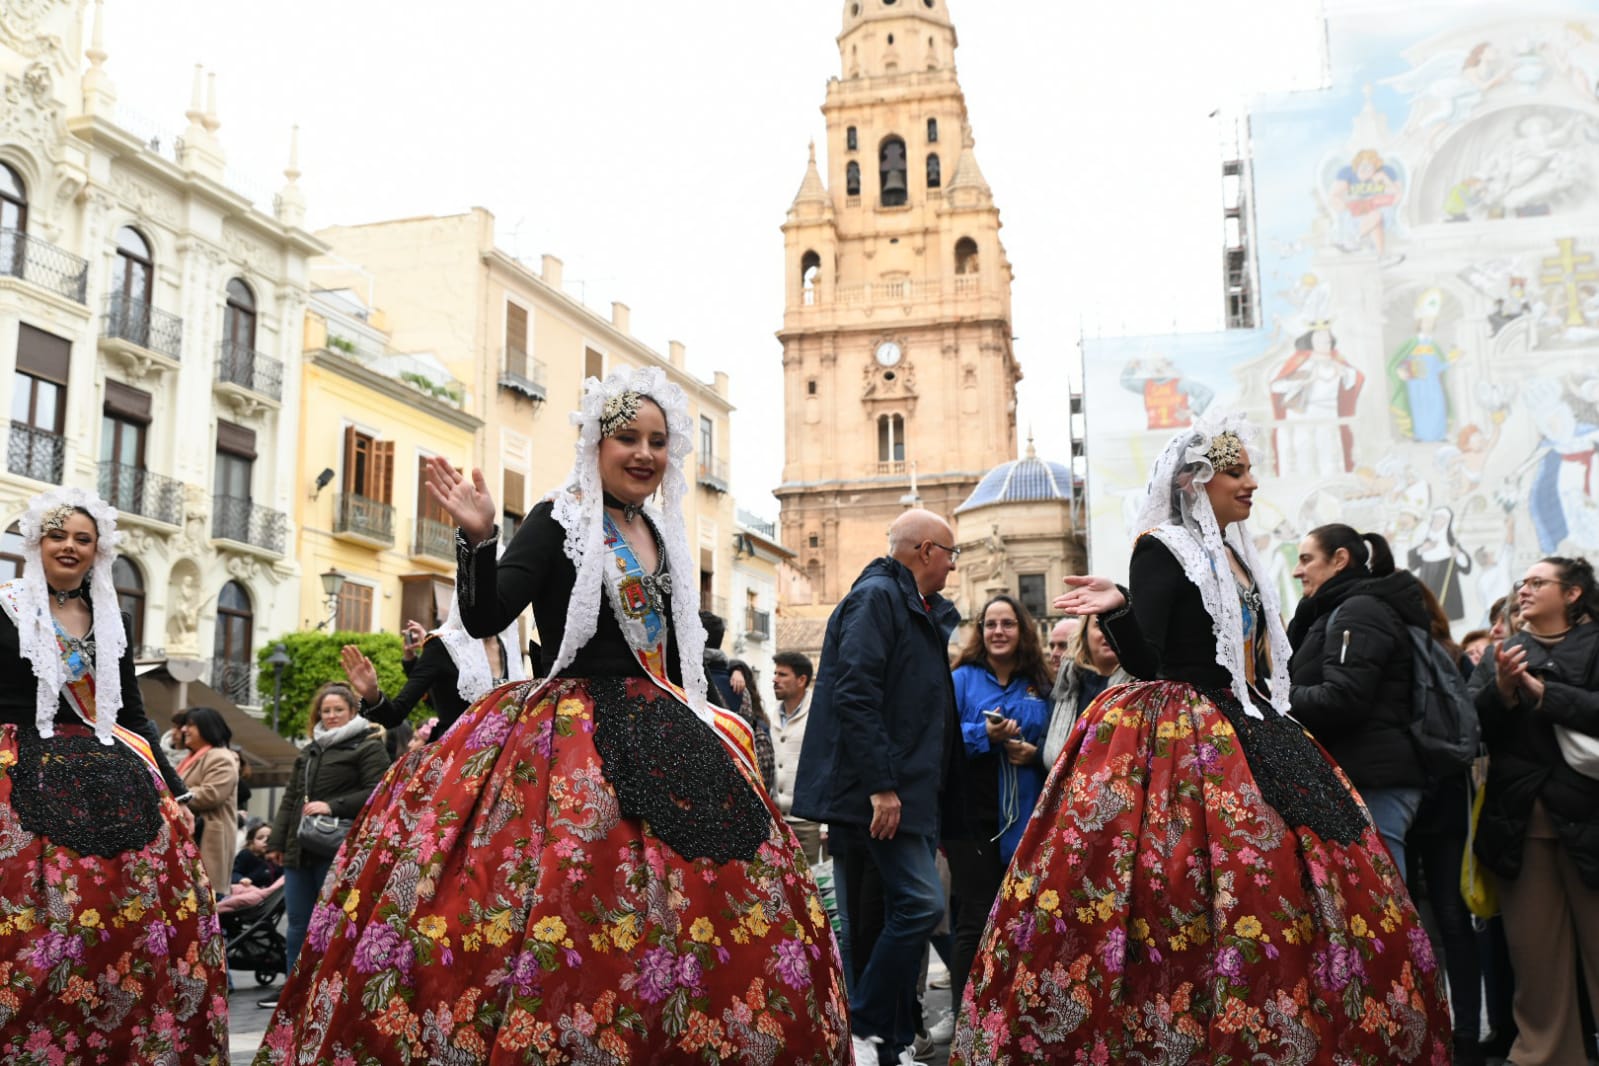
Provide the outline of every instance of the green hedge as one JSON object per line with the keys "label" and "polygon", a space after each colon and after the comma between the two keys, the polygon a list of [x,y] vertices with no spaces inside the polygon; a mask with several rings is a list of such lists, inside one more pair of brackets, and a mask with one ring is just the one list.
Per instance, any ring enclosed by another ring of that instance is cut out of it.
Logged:
{"label": "green hedge", "polygon": [[[382,690],[389,695],[395,695],[405,684],[405,676],[401,667],[402,645],[399,636],[390,633],[326,632],[313,631],[290,633],[265,641],[257,655],[260,669],[258,685],[269,722],[273,692],[273,669],[266,661],[278,643],[284,644],[291,662],[283,668],[278,732],[289,738],[304,738],[311,699],[320,686],[331,681],[347,681],[340,658],[342,646],[354,644],[374,663]],[[432,712],[420,703],[411,716],[416,721],[425,720]]]}

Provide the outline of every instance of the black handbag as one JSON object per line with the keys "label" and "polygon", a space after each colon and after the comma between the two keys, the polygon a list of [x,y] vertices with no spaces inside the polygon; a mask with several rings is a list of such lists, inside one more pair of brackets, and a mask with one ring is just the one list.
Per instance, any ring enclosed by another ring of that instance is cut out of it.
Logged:
{"label": "black handbag", "polygon": [[302,852],[318,858],[330,859],[336,855],[345,838],[353,825],[353,819],[339,818],[329,815],[308,815],[302,815],[298,828],[297,839]]}

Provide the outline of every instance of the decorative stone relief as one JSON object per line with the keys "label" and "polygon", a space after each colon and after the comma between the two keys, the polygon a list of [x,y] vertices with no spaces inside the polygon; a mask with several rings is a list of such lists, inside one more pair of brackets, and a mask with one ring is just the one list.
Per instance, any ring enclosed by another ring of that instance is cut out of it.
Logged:
{"label": "decorative stone relief", "polygon": [[210,495],[202,487],[192,484],[184,484],[185,504],[185,522],[181,546],[187,554],[198,556],[209,552]]}
{"label": "decorative stone relief", "polygon": [[237,229],[225,225],[222,234],[223,243],[229,255],[259,275],[274,276],[279,272],[273,268],[273,257],[271,251],[263,244]]}
{"label": "decorative stone relief", "polygon": [[41,60],[26,67],[21,77],[7,76],[3,94],[3,105],[0,109],[0,134],[6,139],[38,146],[49,159],[58,160],[62,158],[61,146],[67,134],[59,103],[53,98],[53,77],[48,66]]}
{"label": "decorative stone relief", "polygon": [[39,23],[48,9],[55,5],[55,0],[6,0],[5,4],[0,5],[0,36],[5,37],[6,43],[25,55],[31,57],[51,48],[56,43],[54,39],[35,36]]}
{"label": "decorative stone relief", "polygon": [[242,582],[252,583],[262,575],[262,567],[259,561],[250,556],[232,553],[225,553],[225,568],[229,575]]}
{"label": "decorative stone relief", "polygon": [[170,584],[171,598],[167,608],[167,655],[176,658],[199,658],[198,628],[201,600],[198,566],[191,560],[184,558],[173,567]]}
{"label": "decorative stone relief", "polygon": [[120,201],[140,216],[176,225],[180,218],[180,204],[177,197],[142,180],[119,167],[113,165],[108,185]]}

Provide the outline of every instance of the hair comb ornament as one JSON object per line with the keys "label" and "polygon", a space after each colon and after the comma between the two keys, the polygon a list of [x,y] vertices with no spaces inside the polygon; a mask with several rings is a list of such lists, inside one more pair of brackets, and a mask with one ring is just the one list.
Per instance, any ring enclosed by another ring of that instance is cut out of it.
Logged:
{"label": "hair comb ornament", "polygon": [[611,437],[636,418],[640,407],[641,395],[637,391],[628,390],[606,400],[600,419],[600,429],[603,437]]}
{"label": "hair comb ornament", "polygon": [[1244,448],[1243,441],[1237,433],[1229,430],[1217,434],[1211,441],[1205,453],[1213,468],[1218,471],[1228,469],[1241,461]]}

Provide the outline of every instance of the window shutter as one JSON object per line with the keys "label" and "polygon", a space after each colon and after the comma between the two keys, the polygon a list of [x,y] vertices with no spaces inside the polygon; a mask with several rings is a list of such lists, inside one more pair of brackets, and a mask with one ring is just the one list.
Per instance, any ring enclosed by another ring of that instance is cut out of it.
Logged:
{"label": "window shutter", "polygon": [[346,426],[344,433],[344,467],[342,489],[345,494],[362,494],[363,486],[357,484],[357,474],[358,434],[355,426]]}
{"label": "window shutter", "polygon": [[16,370],[63,385],[67,385],[70,362],[71,343],[67,340],[23,323],[19,325],[16,359]]}
{"label": "window shutter", "polygon": [[374,485],[368,497],[384,504],[392,504],[392,495],[394,460],[394,441],[374,441],[372,445],[373,449],[373,477]]}
{"label": "window shutter", "polygon": [[104,401],[104,413],[124,420],[146,424],[151,421],[151,394],[108,378],[106,382],[106,389]]}
{"label": "window shutter", "polygon": [[508,302],[506,306],[506,372],[524,378],[528,377],[527,369],[528,329],[528,314],[526,309],[513,303]]}
{"label": "window shutter", "polygon": [[518,516],[525,515],[525,498],[524,475],[517,471],[506,469],[503,474],[503,493],[502,510],[512,513]]}
{"label": "window shutter", "polygon": [[219,420],[217,424],[217,450],[253,461],[257,457],[256,448],[256,436],[254,431],[245,427]]}

